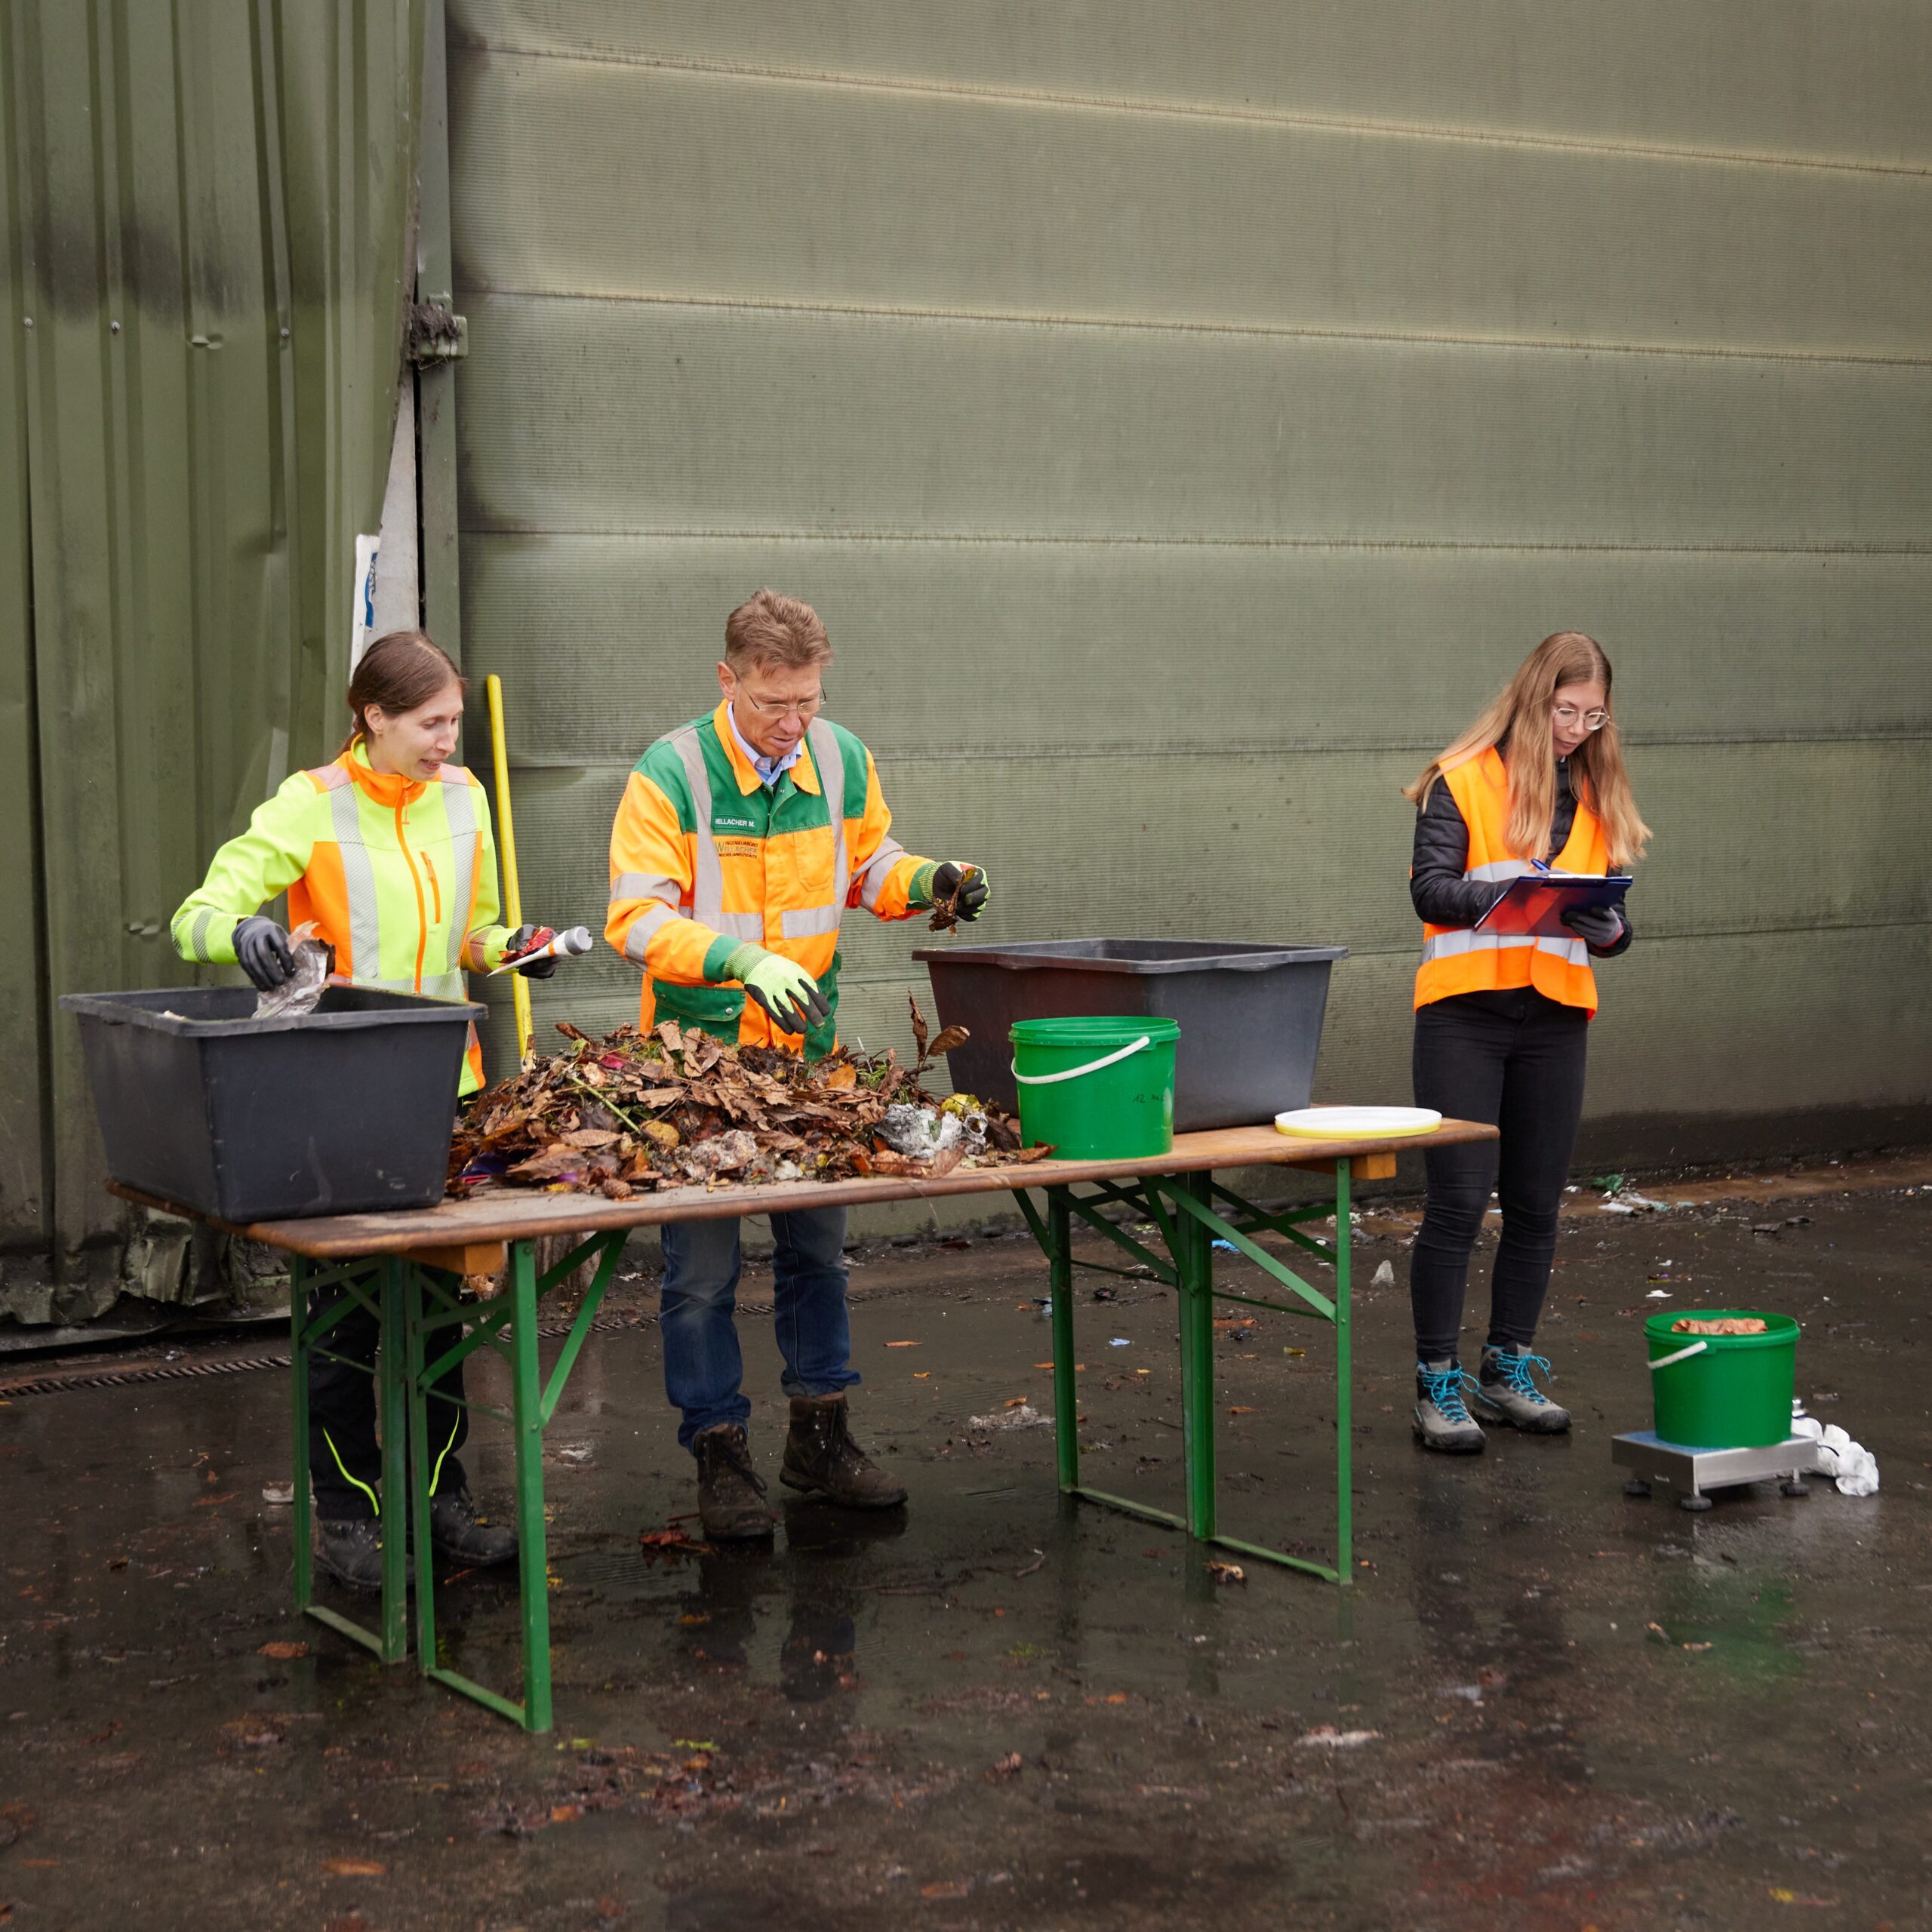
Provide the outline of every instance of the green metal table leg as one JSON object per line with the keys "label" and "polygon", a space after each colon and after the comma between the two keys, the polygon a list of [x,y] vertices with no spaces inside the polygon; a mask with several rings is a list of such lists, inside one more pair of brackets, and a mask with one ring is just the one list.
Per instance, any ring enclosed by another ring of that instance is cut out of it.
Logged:
{"label": "green metal table leg", "polygon": [[542,1389],[539,1369],[534,1244],[526,1239],[510,1244],[509,1270],[515,1304],[512,1334],[516,1505],[519,1537],[525,1671],[522,1723],[528,1731],[548,1732],[552,1725],[547,1549],[543,1499]]}
{"label": "green metal table leg", "polygon": [[1337,1583],[1345,1589],[1352,1584],[1351,1280],[1352,1239],[1352,1162],[1344,1157],[1336,1161],[1335,1333],[1337,1367],[1336,1411],[1337,1487]]}
{"label": "green metal table leg", "polygon": [[305,1257],[291,1257],[291,1349],[293,1429],[292,1527],[294,1536],[294,1586],[297,1616],[309,1612],[312,1598],[312,1500],[309,1476],[309,1332],[310,1265]]}
{"label": "green metal table leg", "polygon": [[427,1391],[425,1383],[426,1337],[423,1324],[426,1315],[422,1277],[413,1264],[407,1269],[404,1290],[407,1340],[406,1371],[408,1419],[410,1512],[414,1529],[413,1552],[416,1599],[417,1650],[419,1671],[426,1675],[435,1666],[437,1654],[434,1589],[434,1553],[430,1531],[430,1496],[428,1474],[432,1466],[427,1425]]}
{"label": "green metal table leg", "polygon": [[1059,1485],[1063,1492],[1076,1489],[1079,1479],[1078,1398],[1074,1350],[1070,1216],[1064,1189],[1049,1190],[1048,1222],[1057,1457]]}
{"label": "green metal table leg", "polygon": [[[383,1521],[381,1640],[380,1656],[386,1663],[400,1662],[408,1656],[407,1534],[409,1512],[408,1355],[408,1346],[403,1284],[405,1263],[390,1257],[382,1262],[380,1272],[380,1324],[377,1351]],[[426,1534],[426,1522],[418,1524],[418,1536]]]}
{"label": "green metal table leg", "polygon": [[[1213,1296],[1211,1238],[1204,1226],[1190,1216],[1180,1217],[1174,1232],[1181,1251],[1175,1257],[1180,1278],[1180,1303],[1184,1457],[1186,1475],[1188,1530],[1197,1539],[1212,1539],[1217,1531],[1217,1486],[1212,1320]],[[1204,1205],[1211,1203],[1211,1177],[1205,1174],[1186,1176],[1182,1183]]]}

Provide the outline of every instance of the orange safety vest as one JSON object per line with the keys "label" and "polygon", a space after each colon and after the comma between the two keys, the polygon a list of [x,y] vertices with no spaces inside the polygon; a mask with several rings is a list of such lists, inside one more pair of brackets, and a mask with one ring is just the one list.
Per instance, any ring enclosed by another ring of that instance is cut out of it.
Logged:
{"label": "orange safety vest", "polygon": [[[1530,934],[1503,934],[1425,923],[1422,958],[1416,980],[1415,1007],[1466,992],[1531,986],[1553,1001],[1595,1013],[1598,1001],[1587,946],[1581,937],[1555,939]],[[1447,785],[1469,832],[1466,878],[1501,882],[1534,871],[1530,860],[1512,854],[1505,841],[1509,794],[1506,764],[1493,746],[1445,769],[1439,782]],[[1569,837],[1552,865],[1557,870],[1598,875],[1607,872],[1608,854],[1601,822],[1580,795]]]}

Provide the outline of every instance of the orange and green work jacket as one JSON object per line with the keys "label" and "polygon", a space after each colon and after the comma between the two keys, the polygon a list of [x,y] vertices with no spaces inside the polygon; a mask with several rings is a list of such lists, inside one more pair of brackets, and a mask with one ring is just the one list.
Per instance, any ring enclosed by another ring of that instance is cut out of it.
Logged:
{"label": "orange and green work jacket", "polygon": [[[361,743],[329,765],[294,774],[254,814],[248,829],[220,848],[203,882],[173,916],[171,933],[180,957],[198,963],[235,964],[234,931],[239,921],[285,890],[291,928],[308,921],[334,949],[336,971],[359,985],[455,1000],[467,998],[463,970],[485,971],[500,963],[509,932],[500,922],[497,863],[485,792],[464,767],[445,764],[435,781],[416,781],[373,770]],[[480,1049],[472,1029],[460,1090],[467,1094],[484,1084]]]}
{"label": "orange and green work jacket", "polygon": [[[1418,1008],[1444,998],[1473,992],[1532,987],[1552,1001],[1595,1012],[1598,1000],[1587,945],[1580,937],[1561,939],[1426,924],[1414,1004]],[[1506,841],[1509,792],[1506,764],[1494,746],[1472,755],[1444,771],[1438,782],[1447,785],[1469,832],[1465,878],[1501,882],[1535,871],[1530,860],[1511,853]],[[1553,862],[1555,870],[1600,875],[1607,871],[1607,845],[1600,821],[1586,801],[1579,796],[1568,838]]]}
{"label": "orange and green work jacket", "polygon": [[[803,756],[768,787],[739,746],[724,703],[713,713],[659,739],[634,767],[613,827],[607,938],[644,973],[639,1025],[670,1018],[740,1044],[772,1044],[819,1058],[835,1046],[839,926],[847,906],[861,906],[884,920],[905,919],[928,903],[932,863],[909,854],[890,835],[891,820],[869,750],[853,734],[821,717],[808,727]],[[723,973],[728,955],[747,940],[795,962],[816,979],[833,1012],[807,1036],[784,1032]]]}

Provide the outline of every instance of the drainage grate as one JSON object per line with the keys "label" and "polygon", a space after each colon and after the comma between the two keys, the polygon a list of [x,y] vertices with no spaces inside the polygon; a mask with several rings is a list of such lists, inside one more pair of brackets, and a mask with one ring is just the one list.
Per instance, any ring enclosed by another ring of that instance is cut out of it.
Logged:
{"label": "drainage grate", "polygon": [[[57,1371],[34,1378],[11,1382],[0,1380],[0,1402],[27,1396],[288,1368],[292,1361],[289,1352],[280,1352],[196,1361],[134,1362],[121,1368]],[[592,1333],[610,1333],[656,1324],[655,1315],[600,1317],[592,1323]],[[546,1340],[558,1340],[568,1335],[571,1324],[566,1319],[540,1324],[539,1334]]]}

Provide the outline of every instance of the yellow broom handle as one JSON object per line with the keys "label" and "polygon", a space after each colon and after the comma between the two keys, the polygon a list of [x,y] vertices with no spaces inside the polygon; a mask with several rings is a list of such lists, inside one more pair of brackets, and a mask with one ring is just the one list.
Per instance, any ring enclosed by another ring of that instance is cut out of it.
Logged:
{"label": "yellow broom handle", "polygon": [[[501,682],[499,676],[491,673],[485,681],[492,740],[500,849],[503,866],[505,921],[512,930],[523,924],[509,783]],[[529,986],[526,977],[520,973],[510,974],[520,1060],[530,1053],[533,1029]]]}

